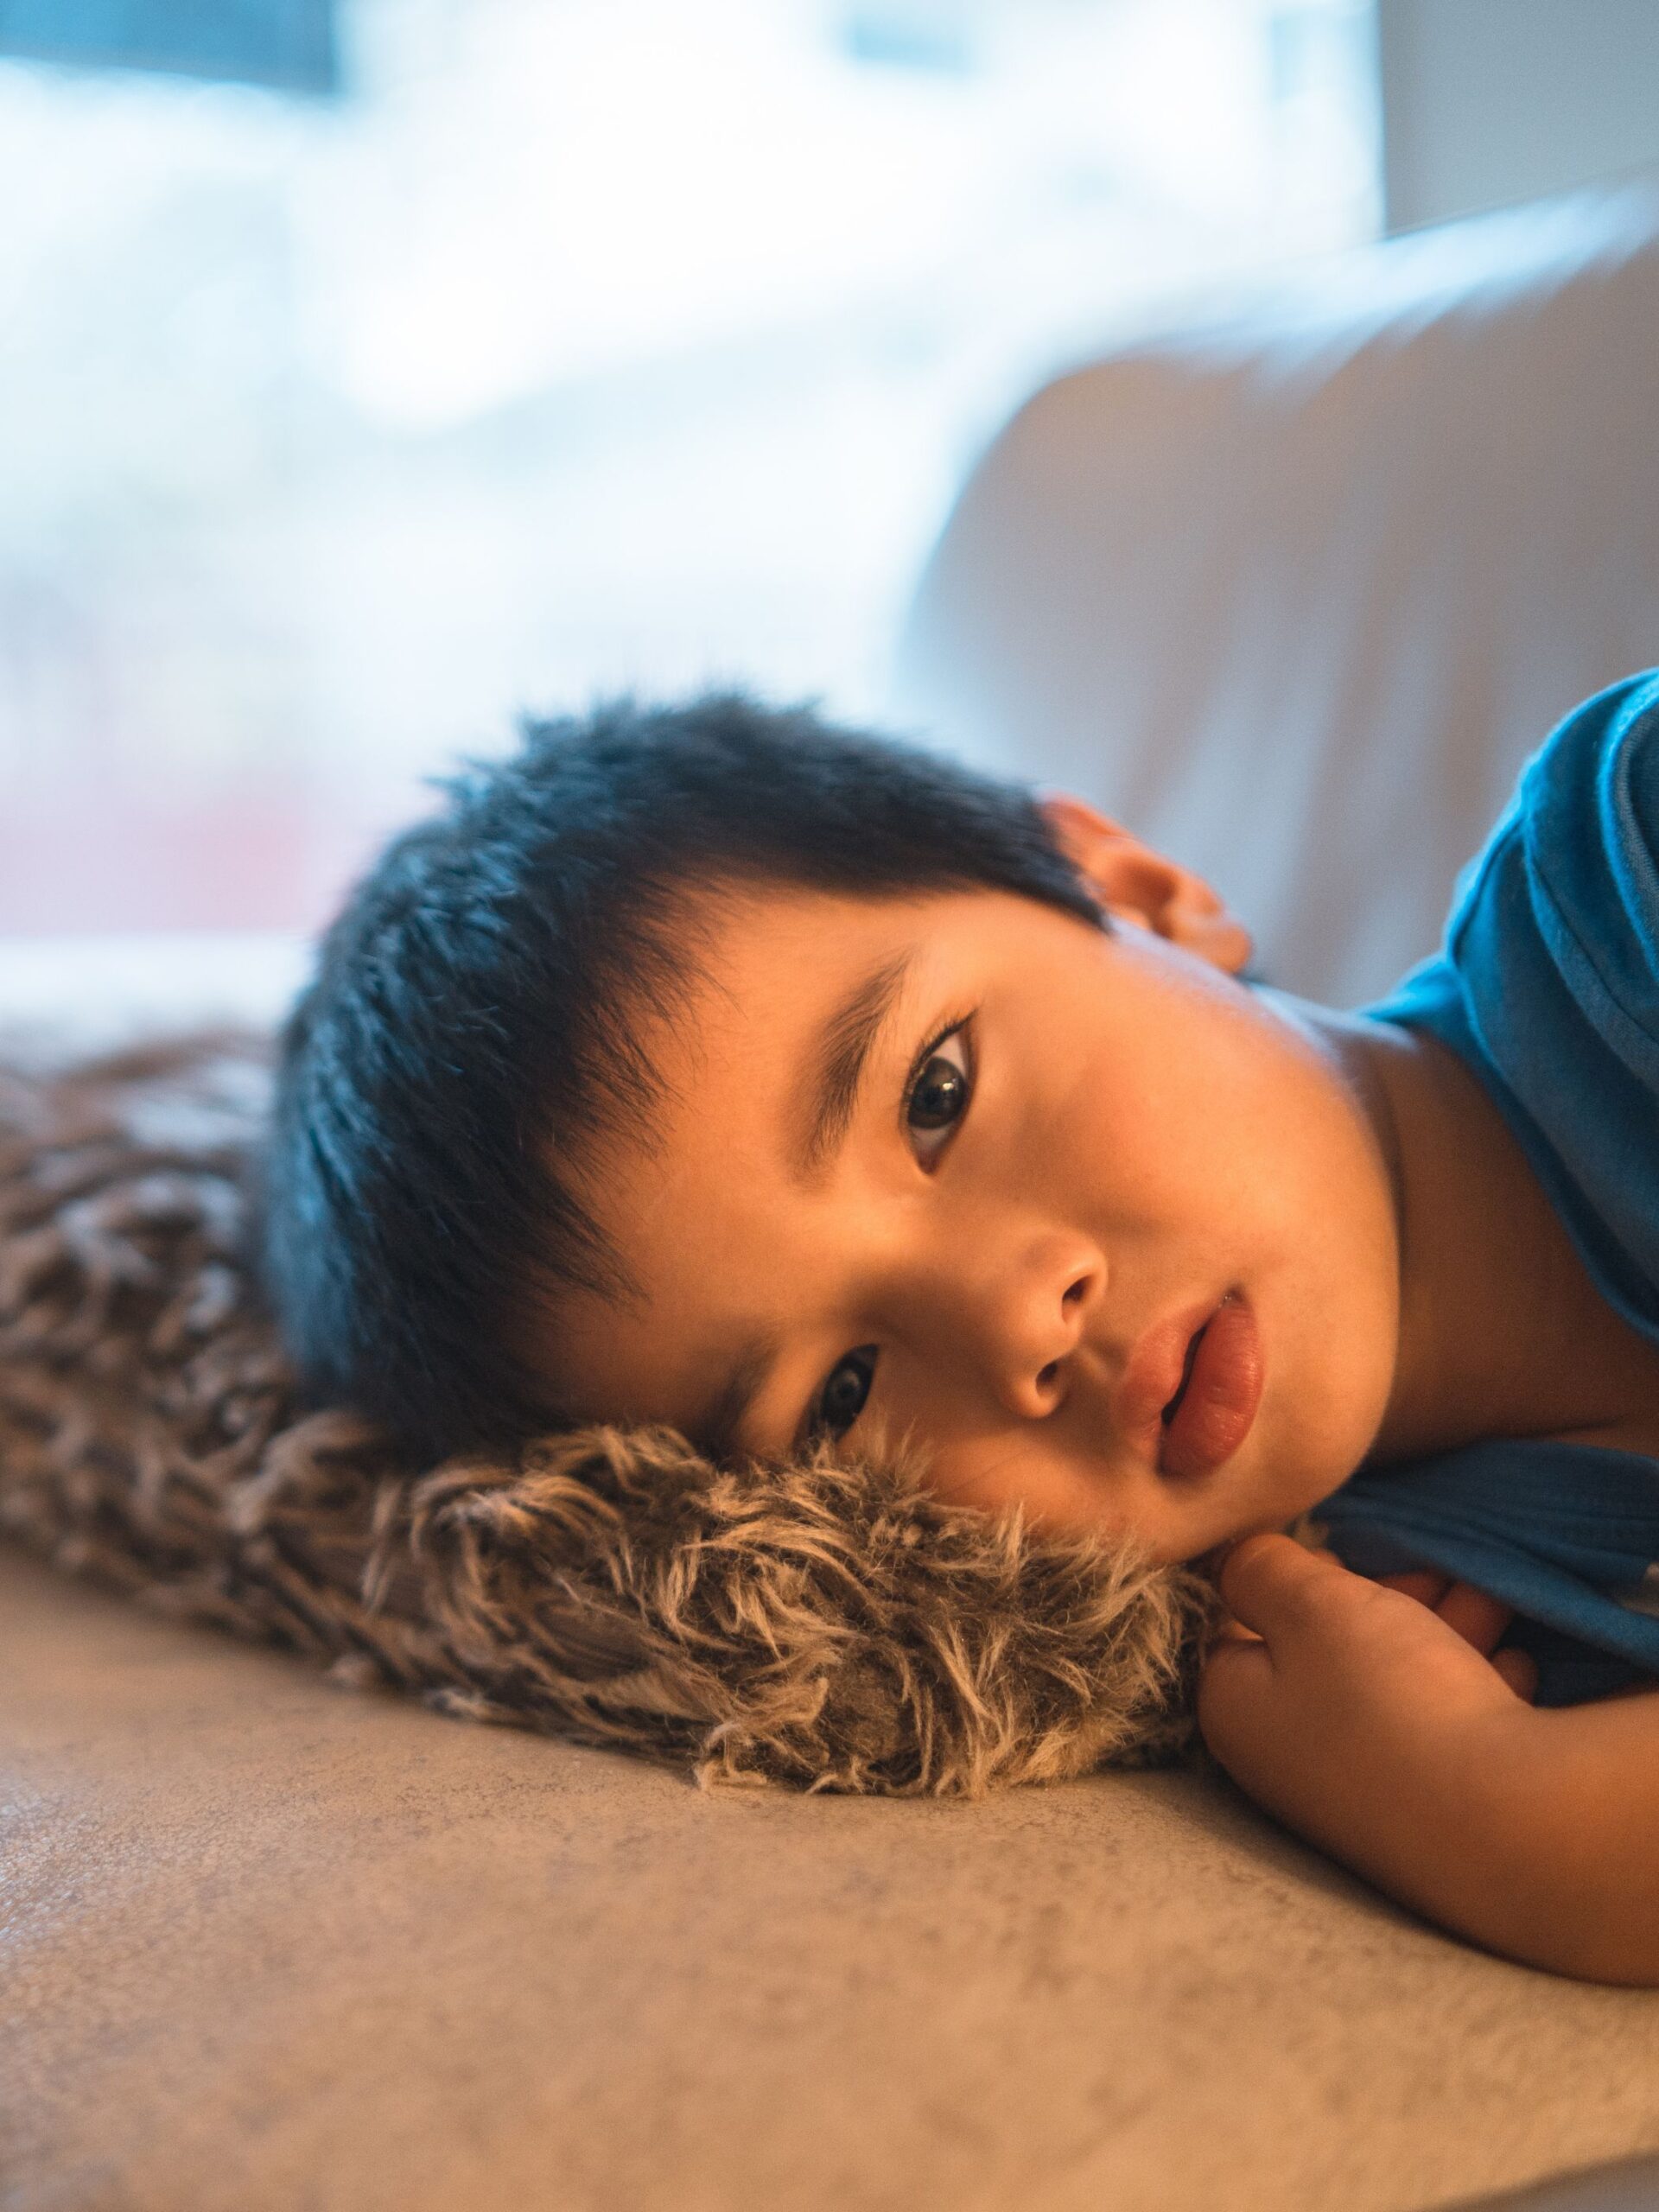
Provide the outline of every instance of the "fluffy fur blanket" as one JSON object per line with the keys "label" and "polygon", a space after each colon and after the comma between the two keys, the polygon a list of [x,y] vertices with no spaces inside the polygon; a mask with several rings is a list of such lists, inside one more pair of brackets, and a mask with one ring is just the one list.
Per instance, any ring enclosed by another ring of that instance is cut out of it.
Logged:
{"label": "fluffy fur blanket", "polygon": [[0,1526],[67,1568],[93,1573],[169,1611],[317,1654],[347,1683],[394,1685],[448,1711],[669,1758],[709,1781],[782,1782],[818,1789],[976,1796],[991,1786],[1173,1757],[1192,1740],[1192,1683],[1217,1607],[1210,1585],[1187,1570],[1151,1570],[1101,1543],[1037,1540],[1017,1519],[942,1507],[901,1470],[829,1459],[717,1468],[670,1432],[601,1429],[538,1439],[515,1456],[409,1467],[358,1417],[301,1406],[248,1264],[251,1164],[268,1099],[267,1049],[259,1039],[217,1036],[129,1054],[54,1075],[0,1074]]}

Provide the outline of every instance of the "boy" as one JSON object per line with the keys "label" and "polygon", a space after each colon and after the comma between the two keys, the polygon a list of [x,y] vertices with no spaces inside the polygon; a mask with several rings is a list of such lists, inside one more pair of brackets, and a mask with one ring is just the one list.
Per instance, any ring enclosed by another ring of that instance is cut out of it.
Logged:
{"label": "boy", "polygon": [[[428,1455],[579,1421],[665,1421],[715,1454],[784,1454],[815,1439],[911,1448],[944,1497],[1217,1565],[1236,1626],[1205,1668],[1198,1718],[1210,1748],[1248,1791],[1305,1834],[1444,1925],[1527,1961],[1605,1980],[1659,1984],[1659,1625],[1618,1594],[1659,1552],[1659,678],[1593,699],[1554,734],[1463,890],[1445,953],[1368,1016],[1334,1014],[1243,981],[1249,939],[1205,885],[1077,800],[1048,803],[904,750],[729,697],[532,728],[517,758],[456,779],[445,812],[397,841],[347,905],[288,1032],[270,1171],[267,1270],[293,1349],[315,1389],[376,1413]],[[1530,1702],[1547,1663],[1598,1647],[1614,1668],[1565,1708]],[[1315,1505],[1373,1580],[1277,1533]],[[1497,1647],[1527,1607],[1549,1643]]]}

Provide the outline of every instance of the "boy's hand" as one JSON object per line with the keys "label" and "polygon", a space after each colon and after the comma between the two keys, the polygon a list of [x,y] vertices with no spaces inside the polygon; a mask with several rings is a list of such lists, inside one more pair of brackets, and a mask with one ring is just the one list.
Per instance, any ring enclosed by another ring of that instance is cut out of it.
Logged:
{"label": "boy's hand", "polygon": [[1236,1544],[1221,1569],[1219,1590],[1235,1621],[1207,1660],[1198,1691],[1198,1722],[1211,1752],[1247,1792],[1291,1826],[1409,1903],[1454,1922],[1465,1874],[1452,1860],[1493,1861],[1502,1855],[1500,1782],[1520,1732],[1541,1720],[1526,1705],[1536,1673],[1522,1653],[1489,1655],[1511,1618],[1508,1607],[1447,1578],[1422,1573],[1372,1581],[1281,1535],[1257,1535]]}

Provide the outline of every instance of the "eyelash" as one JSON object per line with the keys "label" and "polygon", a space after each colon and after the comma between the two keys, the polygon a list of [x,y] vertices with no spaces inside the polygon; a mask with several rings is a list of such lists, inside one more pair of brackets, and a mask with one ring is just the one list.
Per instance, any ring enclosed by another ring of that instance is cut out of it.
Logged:
{"label": "eyelash", "polygon": [[[879,1346],[863,1345],[841,1356],[814,1399],[807,1425],[807,1437],[844,1437],[856,1423],[868,1400],[879,1356]],[[936,1033],[914,1058],[903,1089],[899,1117],[901,1130],[910,1130],[910,1119],[923,1075],[945,1044],[959,1035],[963,1039],[966,1093],[957,1118],[944,1128],[944,1141],[928,1160],[917,1163],[930,1174],[960,1128],[974,1096],[976,1085],[976,1063],[970,1026],[975,1015],[971,1013],[957,1017]],[[865,1389],[855,1409],[839,1428],[833,1427],[823,1410],[832,1386],[843,1370],[853,1367],[861,1373]]]}

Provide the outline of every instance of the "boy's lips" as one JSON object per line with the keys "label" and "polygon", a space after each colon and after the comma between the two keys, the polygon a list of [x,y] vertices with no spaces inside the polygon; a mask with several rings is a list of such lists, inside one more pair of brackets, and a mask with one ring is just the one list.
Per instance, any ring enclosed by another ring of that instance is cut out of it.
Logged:
{"label": "boy's lips", "polygon": [[1264,1370],[1260,1333],[1253,1312],[1240,1293],[1230,1290],[1221,1300],[1185,1310],[1154,1325],[1135,1345],[1116,1395],[1113,1409],[1121,1435],[1155,1464],[1160,1473],[1176,1478],[1201,1475],[1221,1465],[1240,1447],[1253,1424],[1262,1395]]}

